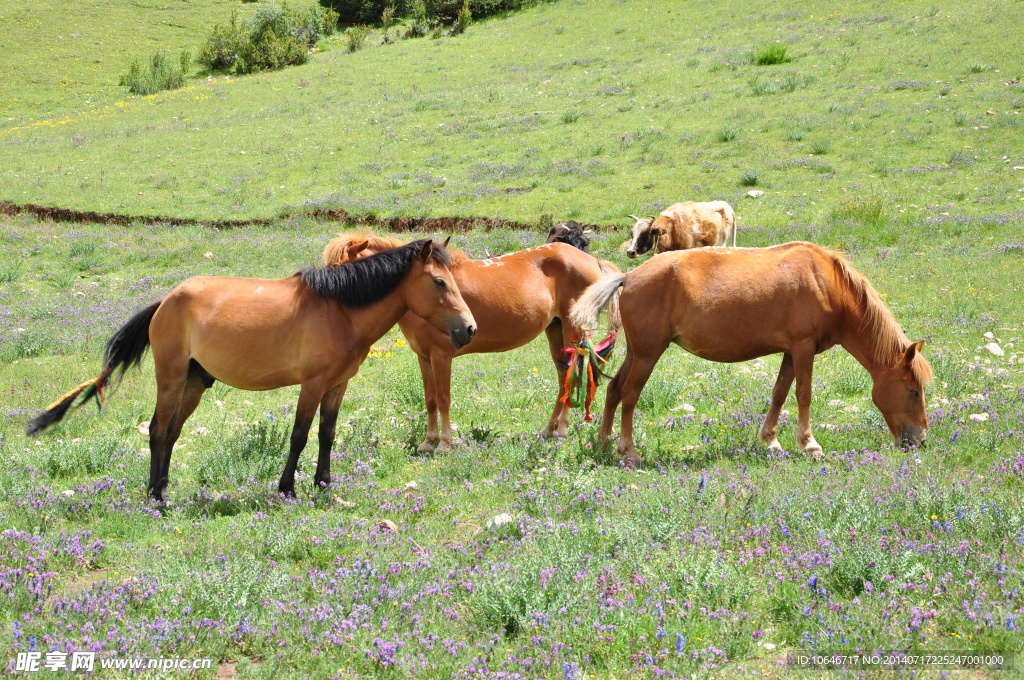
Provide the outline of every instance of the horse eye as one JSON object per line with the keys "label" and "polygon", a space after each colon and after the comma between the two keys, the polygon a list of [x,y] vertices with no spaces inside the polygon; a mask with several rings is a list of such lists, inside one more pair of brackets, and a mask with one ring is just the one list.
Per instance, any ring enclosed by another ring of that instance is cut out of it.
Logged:
{"label": "horse eye", "polygon": [[920,395],[919,391],[912,389],[909,390],[914,399],[917,399]]}
{"label": "horse eye", "polygon": [[446,285],[443,279],[437,278],[432,282],[439,288],[443,289],[447,286]]}

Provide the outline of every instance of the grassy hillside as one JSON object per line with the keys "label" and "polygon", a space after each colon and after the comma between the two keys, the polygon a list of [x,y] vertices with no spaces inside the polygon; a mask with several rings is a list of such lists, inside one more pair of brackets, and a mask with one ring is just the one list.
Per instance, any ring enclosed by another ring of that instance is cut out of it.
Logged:
{"label": "grassy hillside", "polygon": [[0,55],[0,68],[5,72],[5,82],[0,95],[0,118],[5,129],[91,110],[124,99],[124,89],[117,85],[119,76],[125,72],[133,59],[148,60],[157,50],[170,50],[176,54],[183,49],[195,50],[199,39],[213,23],[226,21],[240,4],[229,0],[190,0],[171,2],[159,0],[71,0],[67,2],[52,0],[7,1],[0,3],[0,23],[4,31],[4,49]]}
{"label": "grassy hillside", "polygon": [[[1023,105],[1021,51],[1008,50],[1024,17],[1024,3],[945,3],[939,8],[904,2],[804,3],[799,10],[780,11],[775,3],[729,4],[631,0],[627,2],[565,2],[536,7],[505,20],[484,22],[458,38],[410,40],[348,54],[338,38],[305,66],[257,76],[196,81],[186,89],[134,99],[97,86],[87,105],[81,98],[37,103],[33,121],[20,116],[0,130],[6,160],[0,175],[0,199],[140,214],[212,218],[262,216],[324,204],[379,214],[474,214],[533,219],[542,214],[609,222],[682,199],[724,198],[736,202],[753,185],[768,191],[762,202],[746,202],[741,211],[746,224],[815,223],[830,215],[845,194],[877,196],[909,217],[1021,211]],[[784,46],[791,62],[764,66],[750,63],[749,54],[770,44]],[[73,80],[92,77],[85,63],[59,59]],[[33,83],[18,81],[12,97],[32,101]],[[134,41],[130,53],[147,55],[153,48]],[[227,10],[218,4],[209,11],[210,24]]]}

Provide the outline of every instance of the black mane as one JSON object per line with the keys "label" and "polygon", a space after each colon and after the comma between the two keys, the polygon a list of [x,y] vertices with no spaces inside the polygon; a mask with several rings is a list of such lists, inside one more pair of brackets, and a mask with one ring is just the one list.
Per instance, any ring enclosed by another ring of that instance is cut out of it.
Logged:
{"label": "black mane", "polygon": [[[301,280],[310,290],[319,295],[331,298],[346,306],[362,306],[381,300],[395,290],[426,244],[430,243],[430,239],[421,239],[399,247],[381,251],[369,257],[344,265],[319,268],[308,267],[300,271]],[[451,267],[452,257],[440,243],[433,243],[432,258],[447,267]]]}

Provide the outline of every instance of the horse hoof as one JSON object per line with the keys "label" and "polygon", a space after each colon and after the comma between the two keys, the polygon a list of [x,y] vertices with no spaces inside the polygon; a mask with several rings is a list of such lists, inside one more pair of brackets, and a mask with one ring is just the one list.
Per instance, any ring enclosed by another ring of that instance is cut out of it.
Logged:
{"label": "horse hoof", "polygon": [[810,456],[814,460],[820,460],[823,456],[823,450],[820,445],[815,444],[805,447],[804,452],[805,456]]}
{"label": "horse hoof", "polygon": [[451,448],[451,443],[447,441],[442,440],[438,444],[434,450],[434,454],[444,454],[449,452]]}
{"label": "horse hoof", "polygon": [[775,439],[768,443],[767,444],[767,450],[775,452],[779,452],[783,450],[783,448],[777,439]]}
{"label": "horse hoof", "polygon": [[417,454],[428,455],[434,452],[435,448],[435,444],[425,441],[417,446]]}

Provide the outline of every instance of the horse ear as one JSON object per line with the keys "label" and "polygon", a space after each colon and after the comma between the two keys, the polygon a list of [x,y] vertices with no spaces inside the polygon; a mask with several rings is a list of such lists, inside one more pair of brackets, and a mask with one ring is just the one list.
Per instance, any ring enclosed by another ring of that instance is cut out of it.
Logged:
{"label": "horse ear", "polygon": [[447,248],[451,240],[452,236],[453,235],[449,235],[444,241],[443,244],[442,242],[443,247]]}
{"label": "horse ear", "polygon": [[433,240],[427,240],[422,247],[419,255],[421,259],[425,261],[428,260],[432,253],[433,249]]}
{"label": "horse ear", "polygon": [[925,340],[919,340],[908,347],[905,353],[905,363],[908,367],[920,352],[924,344]]}
{"label": "horse ear", "polygon": [[345,250],[346,256],[352,258],[360,252],[369,247],[369,240],[364,240],[359,242],[350,243]]}

